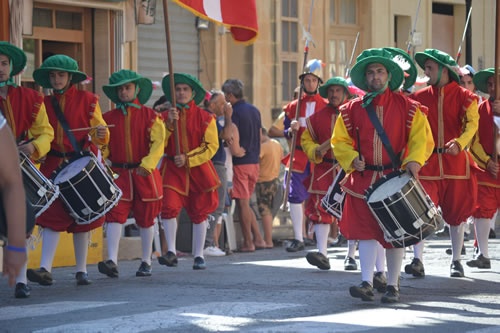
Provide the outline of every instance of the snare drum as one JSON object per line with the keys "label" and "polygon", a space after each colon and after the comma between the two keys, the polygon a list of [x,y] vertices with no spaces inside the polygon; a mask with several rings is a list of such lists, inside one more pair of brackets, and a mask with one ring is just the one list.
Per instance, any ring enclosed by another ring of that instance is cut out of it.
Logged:
{"label": "snare drum", "polygon": [[42,174],[25,154],[19,151],[20,157],[20,167],[22,171],[23,181],[26,195],[33,208],[34,213],[36,217],[42,214],[54,201],[59,195],[59,190],[58,186],[54,184]]}
{"label": "snare drum", "polygon": [[62,165],[54,172],[53,181],[59,186],[61,197],[67,208],[77,224],[89,224],[103,216],[117,204],[122,195],[122,191],[116,186],[112,179],[97,159],[93,153],[83,152]]}
{"label": "snare drum", "polygon": [[339,219],[341,219],[345,197],[345,192],[343,192],[341,188],[340,183],[344,178],[346,174],[344,170],[340,169],[335,178],[333,182],[330,186],[327,192],[321,201],[321,205],[326,212],[330,214]]}
{"label": "snare drum", "polygon": [[384,234],[384,239],[395,247],[399,248],[413,245],[433,234],[438,229],[438,225],[442,218],[436,207],[419,182],[408,173],[398,170],[384,176],[367,189],[365,199],[370,209],[381,228]]}

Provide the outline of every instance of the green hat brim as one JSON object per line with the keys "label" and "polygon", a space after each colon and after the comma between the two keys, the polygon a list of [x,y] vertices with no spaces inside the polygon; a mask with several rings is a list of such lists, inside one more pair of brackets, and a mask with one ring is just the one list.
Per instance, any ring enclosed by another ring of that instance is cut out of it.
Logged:
{"label": "green hat brim", "polygon": [[475,73],[473,77],[473,82],[476,88],[480,91],[484,93],[489,94],[487,84],[488,79],[493,76],[494,76],[494,68],[488,68],[488,69],[480,71]]}
{"label": "green hat brim", "polygon": [[10,60],[12,64],[12,71],[10,75],[12,77],[22,72],[26,66],[27,60],[26,54],[19,48],[7,42],[0,42],[0,54],[6,55]]}
{"label": "green hat brim", "polygon": [[411,88],[415,83],[418,75],[417,67],[416,67],[414,62],[410,55],[402,49],[390,47],[387,47],[383,49],[385,49],[394,54],[402,56],[409,64],[410,68],[405,71],[409,76],[404,78],[403,89],[403,90],[407,90]]}
{"label": "green hat brim", "polygon": [[369,56],[359,61],[353,66],[350,74],[353,84],[359,88],[365,91],[369,91],[366,81],[365,74],[367,66],[373,63],[379,63],[383,65],[391,75],[391,78],[388,86],[391,91],[397,90],[401,85],[403,81],[404,77],[404,72],[398,64],[391,60],[385,57],[379,56]]}
{"label": "green hat brim", "polygon": [[[204,100],[206,93],[205,89],[204,89],[199,81],[195,77],[188,74],[182,73],[174,73],[174,85],[179,83],[183,83],[188,85],[192,88],[194,96],[193,100],[197,106]],[[162,83],[162,89],[164,93],[167,100],[171,102],[172,101],[171,97],[170,80],[170,73],[163,78]]]}
{"label": "green hat brim", "polygon": [[459,84],[460,80],[459,76],[451,67],[432,55],[422,52],[417,52],[415,55],[415,60],[420,67],[424,70],[425,70],[425,62],[430,59],[434,61],[440,65],[447,68],[450,76],[452,80],[456,81]]}
{"label": "green hat brim", "polygon": [[57,67],[41,67],[33,71],[33,77],[36,83],[43,87],[43,88],[47,88],[51,89],[53,88],[50,82],[49,73],[52,71],[61,71],[70,73],[72,75],[71,82],[75,84],[79,83],[87,79],[87,75],[84,73],[79,71],[66,69]]}
{"label": "green hat brim", "polygon": [[331,86],[336,85],[344,87],[345,92],[347,93],[348,98],[352,97],[348,88],[348,84],[346,80],[340,77],[335,77],[327,80],[327,82],[319,88],[319,92],[320,96],[324,98],[328,98],[328,87]]}
{"label": "green hat brim", "polygon": [[135,83],[140,89],[137,95],[140,104],[144,104],[148,101],[152,94],[153,90],[153,86],[151,80],[147,78],[141,77],[135,77],[137,78],[126,79],[113,84],[103,85],[103,90],[106,95],[113,103],[117,104],[121,102],[118,97],[117,91],[117,87],[124,85],[128,83]]}

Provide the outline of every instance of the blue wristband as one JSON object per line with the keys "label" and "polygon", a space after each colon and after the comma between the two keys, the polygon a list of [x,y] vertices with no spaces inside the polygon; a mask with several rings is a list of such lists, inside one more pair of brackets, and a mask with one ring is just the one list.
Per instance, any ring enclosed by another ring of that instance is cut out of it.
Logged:
{"label": "blue wristband", "polygon": [[9,245],[6,246],[7,250],[16,252],[25,253],[26,253],[26,248],[24,247],[17,247]]}

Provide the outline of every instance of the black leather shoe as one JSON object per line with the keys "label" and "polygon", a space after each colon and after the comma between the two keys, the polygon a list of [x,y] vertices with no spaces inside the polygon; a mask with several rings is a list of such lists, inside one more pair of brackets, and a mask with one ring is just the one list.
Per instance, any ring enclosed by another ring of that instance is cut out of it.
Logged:
{"label": "black leather shoe", "polygon": [[49,286],[53,284],[53,281],[51,272],[49,272],[44,268],[42,267],[36,270],[30,269],[27,270],[27,277],[31,282],[35,282],[40,284],[41,285],[45,286]]}
{"label": "black leather shoe", "polygon": [[140,266],[136,274],[137,277],[144,276],[151,276],[152,274],[152,266],[143,261]]}
{"label": "black leather shoe", "polygon": [[461,264],[459,260],[454,260],[456,261],[453,261],[450,267],[450,276],[453,277],[464,277],[464,272],[463,267]]}
{"label": "black leather shoe", "polygon": [[314,239],[304,238],[304,245],[305,247],[310,246],[315,246],[316,244],[317,243],[313,240]]}
{"label": "black leather shoe", "polygon": [[357,270],[357,264],[354,258],[348,257],[346,257],[344,263],[344,270],[349,270],[347,271],[353,270]]}
{"label": "black leather shoe", "polygon": [[206,269],[206,264],[204,258],[200,257],[195,257],[197,258],[194,258],[193,270],[202,270]]}
{"label": "black leather shoe", "polygon": [[88,273],[86,272],[77,272],[75,276],[77,283],[77,285],[90,285],[91,283],[91,282],[88,277]]}
{"label": "black leather shoe", "polygon": [[346,243],[347,243],[347,239],[341,234],[339,234],[339,235],[334,241],[329,244],[329,247],[340,247]]}
{"label": "black leather shoe", "polygon": [[178,263],[178,259],[175,253],[168,251],[165,256],[162,256],[158,257],[158,260],[159,264],[168,266],[169,267],[176,267]]}
{"label": "black leather shoe", "polygon": [[399,302],[400,298],[400,294],[398,289],[394,286],[391,285],[387,286],[387,290],[384,295],[383,297],[382,295],[381,302],[384,303],[394,303]]}
{"label": "black leather shoe", "polygon": [[[466,253],[466,251],[465,246],[463,246],[461,251],[461,255],[465,255]],[[451,255],[452,255],[452,250],[453,249],[449,248],[447,249],[446,250],[446,254]]]}
{"label": "black leather shoe", "polygon": [[373,288],[382,293],[385,292],[386,292],[387,284],[387,280],[383,273],[384,272],[376,272],[373,277]]}
{"label": "black leather shoe", "polygon": [[306,255],[307,262],[312,265],[317,267],[322,270],[330,270],[331,266],[330,265],[329,260],[326,256],[319,252],[311,252]]}
{"label": "black leather shoe", "polygon": [[364,281],[358,286],[351,286],[349,290],[351,296],[356,298],[360,298],[364,301],[372,301],[374,300],[374,296],[373,289],[370,283],[366,281]]}
{"label": "black leather shoe", "polygon": [[491,268],[491,264],[490,259],[485,257],[481,254],[477,256],[476,257],[476,258],[472,260],[466,262],[467,266],[472,267],[476,267],[482,269],[489,269]]}
{"label": "black leather shoe", "polygon": [[22,283],[17,283],[15,287],[15,298],[26,298],[30,297],[30,295],[31,287],[26,284]]}
{"label": "black leather shoe", "polygon": [[494,239],[496,238],[496,234],[494,230],[492,229],[490,229],[489,236],[488,238],[490,239]]}
{"label": "black leather shoe", "polygon": [[406,265],[405,266],[405,273],[407,274],[411,274],[415,277],[423,277],[425,276],[425,272],[423,264],[420,259],[416,258],[414,258],[410,264]]}
{"label": "black leather shoe", "polygon": [[119,275],[118,271],[117,266],[112,260],[108,260],[106,261],[102,261],[98,263],[98,271],[103,274],[107,275],[108,277],[117,278]]}
{"label": "black leather shoe", "polygon": [[294,252],[303,251],[305,248],[304,243],[298,240],[294,239],[291,243],[286,249],[287,252]]}

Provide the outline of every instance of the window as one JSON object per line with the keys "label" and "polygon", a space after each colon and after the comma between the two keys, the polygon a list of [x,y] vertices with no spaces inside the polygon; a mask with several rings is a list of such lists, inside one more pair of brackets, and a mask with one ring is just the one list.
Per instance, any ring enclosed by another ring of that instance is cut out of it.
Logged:
{"label": "window", "polygon": [[297,70],[297,62],[283,61],[282,66],[282,99],[285,101],[291,101],[293,96],[293,92],[296,87],[298,75]]}
{"label": "window", "polygon": [[298,65],[297,60],[299,55],[298,52],[298,32],[299,23],[298,12],[298,0],[281,0],[281,41],[282,45],[280,58],[284,60],[281,62],[282,70],[282,101],[290,101],[293,95],[293,91],[296,87],[298,76]]}
{"label": "window", "polygon": [[328,59],[328,73],[329,77],[339,76],[344,77],[352,51],[354,45],[355,37],[351,38],[350,37],[345,39],[333,39],[329,40]]}
{"label": "window", "polygon": [[37,27],[50,28],[64,29],[73,30],[82,30],[82,12],[65,11],[55,10],[44,8],[36,8],[36,6],[33,10],[33,26]]}
{"label": "window", "polygon": [[334,24],[349,25],[357,24],[357,4],[358,0],[330,0],[330,23]]}

